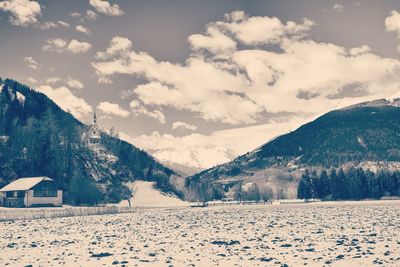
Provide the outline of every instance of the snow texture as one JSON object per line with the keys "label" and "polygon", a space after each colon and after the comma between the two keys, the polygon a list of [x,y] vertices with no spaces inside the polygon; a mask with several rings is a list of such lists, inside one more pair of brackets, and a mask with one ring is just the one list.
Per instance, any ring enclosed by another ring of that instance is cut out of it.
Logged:
{"label": "snow texture", "polygon": [[25,103],[25,97],[22,93],[18,92],[16,92],[16,97],[19,102],[23,107]]}
{"label": "snow texture", "polygon": [[380,201],[378,202],[297,204],[293,205],[226,206],[202,208],[160,209],[138,210],[133,213],[96,216],[87,216],[25,221],[15,221],[0,223],[0,266],[8,266],[138,266],[305,266],[400,266],[399,230],[400,208],[398,201]]}

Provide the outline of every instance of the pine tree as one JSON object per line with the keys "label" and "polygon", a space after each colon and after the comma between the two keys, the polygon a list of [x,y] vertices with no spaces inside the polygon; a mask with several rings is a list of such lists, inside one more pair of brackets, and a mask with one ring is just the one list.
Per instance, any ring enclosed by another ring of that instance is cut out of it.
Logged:
{"label": "pine tree", "polygon": [[341,167],[339,170],[337,171],[335,187],[334,195],[336,199],[338,199],[343,200],[348,199],[348,191],[346,179],[346,175]]}
{"label": "pine tree", "polygon": [[301,178],[298,187],[297,197],[300,199],[311,199],[312,197],[312,186],[311,177],[309,172],[307,168]]}
{"label": "pine tree", "polygon": [[330,189],[329,178],[327,173],[326,170],[322,170],[319,176],[318,181],[316,184],[316,196],[321,199],[325,199],[330,193]]}

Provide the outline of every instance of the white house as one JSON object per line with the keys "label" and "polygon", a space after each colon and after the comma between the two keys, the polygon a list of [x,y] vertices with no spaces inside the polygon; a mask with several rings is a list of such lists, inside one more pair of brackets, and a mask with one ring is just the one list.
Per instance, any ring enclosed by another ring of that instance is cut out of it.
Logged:
{"label": "white house", "polygon": [[58,188],[54,180],[50,178],[42,176],[44,177],[37,177],[21,178],[14,181],[4,187],[0,189],[0,205],[7,207],[21,207],[44,206],[62,206],[62,197],[63,191]]}

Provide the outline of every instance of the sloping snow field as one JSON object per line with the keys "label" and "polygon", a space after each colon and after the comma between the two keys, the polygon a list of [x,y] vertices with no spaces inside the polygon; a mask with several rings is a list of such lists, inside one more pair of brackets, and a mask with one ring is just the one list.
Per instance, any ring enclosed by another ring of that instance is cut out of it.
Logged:
{"label": "sloping snow field", "polygon": [[[136,181],[133,183],[128,183],[127,186],[135,192],[133,198],[131,198],[131,206],[134,207],[182,207],[189,206],[188,202],[183,201],[175,196],[166,194],[158,190],[154,187],[155,183],[154,182],[140,181]],[[124,199],[118,206],[129,206],[128,201]]]}

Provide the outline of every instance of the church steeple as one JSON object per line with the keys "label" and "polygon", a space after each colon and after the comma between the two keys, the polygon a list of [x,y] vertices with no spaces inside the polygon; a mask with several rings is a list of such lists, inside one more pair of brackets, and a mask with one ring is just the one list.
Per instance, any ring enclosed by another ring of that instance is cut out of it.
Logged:
{"label": "church steeple", "polygon": [[93,113],[92,123],[89,127],[87,133],[87,139],[89,148],[90,148],[94,151],[99,151],[100,149],[100,145],[101,135],[100,130],[97,124],[97,119],[96,112]]}
{"label": "church steeple", "polygon": [[97,122],[97,118],[96,113],[94,110],[92,122],[94,124],[98,123]]}

